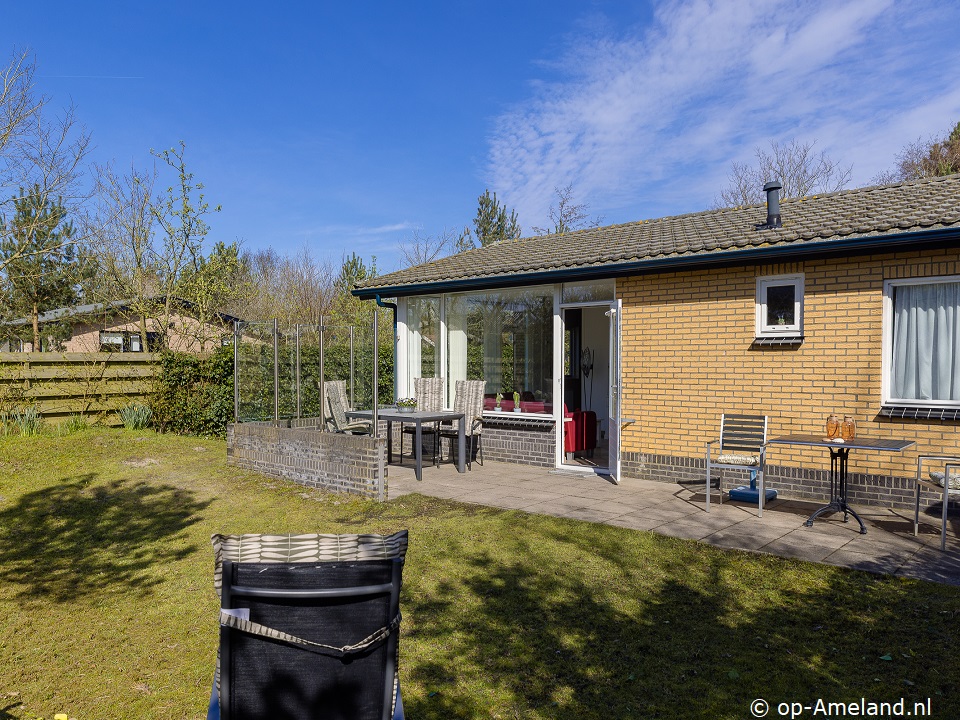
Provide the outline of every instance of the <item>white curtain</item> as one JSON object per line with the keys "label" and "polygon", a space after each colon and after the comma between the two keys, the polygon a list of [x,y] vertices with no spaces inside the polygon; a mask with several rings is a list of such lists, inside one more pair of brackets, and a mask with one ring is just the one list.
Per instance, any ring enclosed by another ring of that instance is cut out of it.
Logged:
{"label": "white curtain", "polygon": [[896,287],[894,298],[894,322],[891,388],[892,399],[943,401],[960,401],[960,283],[933,283],[917,285],[901,285]]}
{"label": "white curtain", "polygon": [[467,380],[467,300],[461,296],[454,296],[447,299],[446,314],[447,339],[448,343],[448,389],[449,395],[447,407],[453,407],[454,394],[457,380]]}
{"label": "white curtain", "polygon": [[422,364],[421,355],[422,342],[421,327],[421,312],[422,306],[419,298],[408,298],[407,305],[406,323],[408,330],[407,355],[407,384],[408,392],[412,394],[414,387],[414,378],[421,377]]}
{"label": "white curtain", "polygon": [[486,392],[491,393],[501,392],[502,382],[503,309],[498,301],[490,301],[482,304],[483,318],[483,378],[486,382],[485,387]]}

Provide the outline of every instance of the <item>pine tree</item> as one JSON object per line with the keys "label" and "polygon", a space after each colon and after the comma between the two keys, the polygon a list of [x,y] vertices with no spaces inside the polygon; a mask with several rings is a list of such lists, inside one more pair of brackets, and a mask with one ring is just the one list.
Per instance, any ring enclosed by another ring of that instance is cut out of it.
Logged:
{"label": "pine tree", "polygon": [[[14,198],[14,215],[6,225],[6,232],[0,244],[0,264],[3,268],[3,296],[9,317],[29,317],[32,321],[29,335],[35,352],[41,351],[41,336],[38,318],[41,313],[75,303],[78,297],[78,287],[83,278],[82,263],[76,250],[73,225],[67,218],[67,212],[61,199],[52,200],[37,184],[28,191],[21,190],[19,197]],[[50,326],[44,331],[56,339],[63,329]]]}
{"label": "pine tree", "polygon": [[478,198],[478,207],[477,214],[473,222],[477,240],[482,247],[498,242],[520,238],[522,231],[515,211],[511,210],[508,215],[506,207],[500,204],[495,193],[491,194],[489,190],[485,190],[484,194]]}

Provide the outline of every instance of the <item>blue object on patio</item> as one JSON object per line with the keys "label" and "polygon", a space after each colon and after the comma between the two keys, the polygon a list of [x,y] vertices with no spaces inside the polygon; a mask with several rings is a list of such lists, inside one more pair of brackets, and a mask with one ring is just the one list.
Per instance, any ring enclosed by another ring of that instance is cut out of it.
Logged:
{"label": "blue object on patio", "polygon": [[[759,490],[757,487],[757,470],[751,470],[750,486],[740,486],[729,490],[728,495],[730,499],[743,502],[759,503]],[[777,498],[777,490],[770,488],[766,488],[764,494],[766,503]]]}

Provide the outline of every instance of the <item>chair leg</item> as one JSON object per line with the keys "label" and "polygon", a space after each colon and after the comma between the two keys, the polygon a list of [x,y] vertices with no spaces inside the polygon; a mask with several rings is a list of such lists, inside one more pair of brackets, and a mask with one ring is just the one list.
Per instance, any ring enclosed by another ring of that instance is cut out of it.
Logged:
{"label": "chair leg", "polygon": [[[915,509],[914,532],[914,536],[917,537],[919,528],[919,517],[920,495],[920,484],[921,483],[917,482],[915,488]],[[918,474],[918,481],[919,479],[919,472]]]}
{"label": "chair leg", "polygon": [[948,517],[949,497],[950,473],[945,470],[944,477],[943,500],[942,520],[941,543],[941,550],[946,551],[946,536]]}
{"label": "chair leg", "polygon": [[708,460],[706,468],[706,512],[710,512],[711,488],[711,474],[709,460],[709,455]]}
{"label": "chair leg", "polygon": [[482,433],[475,436],[477,440],[478,458],[478,462],[482,467],[484,463],[483,461],[482,440]]}

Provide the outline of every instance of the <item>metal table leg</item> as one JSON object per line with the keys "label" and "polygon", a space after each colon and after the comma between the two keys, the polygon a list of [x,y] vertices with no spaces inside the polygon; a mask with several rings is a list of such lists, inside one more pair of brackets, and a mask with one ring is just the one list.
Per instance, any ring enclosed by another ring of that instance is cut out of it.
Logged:
{"label": "metal table leg", "polygon": [[848,522],[848,515],[852,515],[860,525],[860,534],[867,534],[865,525],[860,517],[847,503],[847,467],[849,452],[849,448],[829,448],[831,455],[830,482],[830,503],[816,510],[804,524],[808,527],[812,527],[814,519],[827,512],[844,512],[844,522]]}

